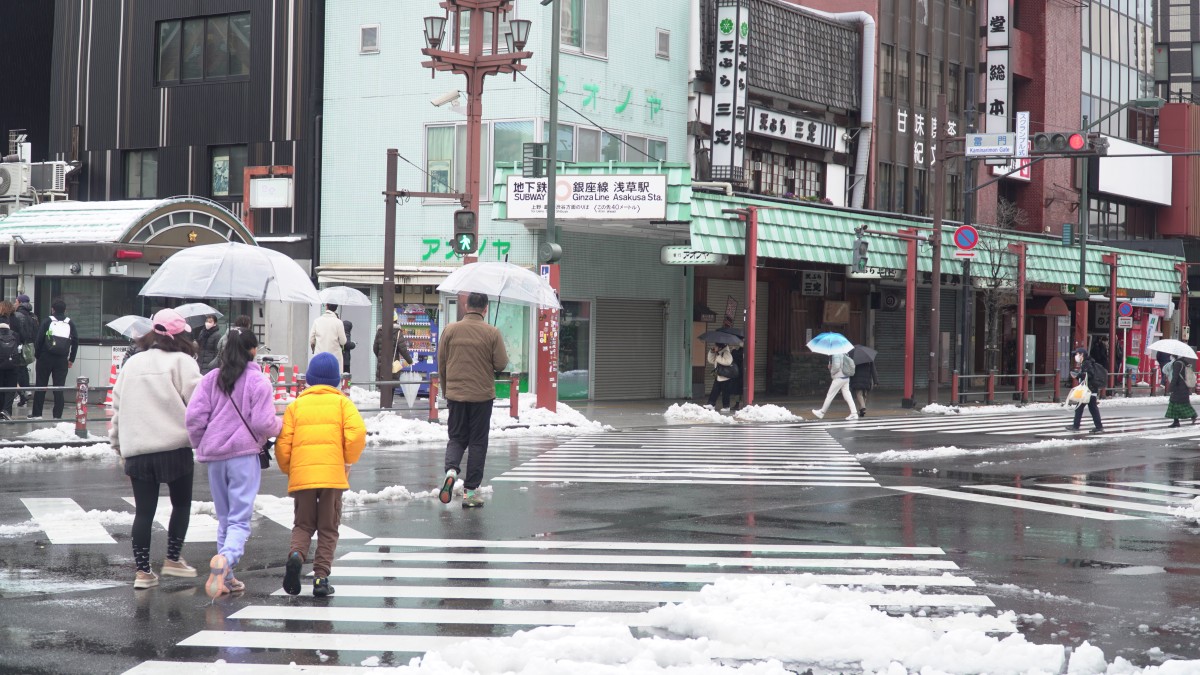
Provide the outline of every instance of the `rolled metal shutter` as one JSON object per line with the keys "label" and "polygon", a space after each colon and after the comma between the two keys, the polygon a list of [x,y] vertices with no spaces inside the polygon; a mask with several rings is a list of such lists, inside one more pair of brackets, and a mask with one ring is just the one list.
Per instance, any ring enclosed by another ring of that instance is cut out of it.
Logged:
{"label": "rolled metal shutter", "polygon": [[[876,362],[876,371],[882,388],[901,388],[903,384],[904,360],[905,308],[899,307],[891,312],[883,309],[876,312],[875,327],[875,347],[880,354]],[[917,358],[914,370],[914,387],[919,390],[928,387],[928,339],[930,320],[931,293],[929,287],[918,287],[917,292],[917,308],[915,332]],[[957,332],[957,290],[951,287],[943,287],[940,317],[941,332],[950,332],[952,337],[950,349],[950,370],[954,369],[955,358],[953,337]],[[885,304],[889,295],[902,302],[905,295],[905,287],[884,286],[880,288]]]}
{"label": "rolled metal shutter", "polygon": [[662,301],[599,299],[596,304],[593,386],[594,400],[647,399],[663,398],[664,394],[665,360],[665,307]]}

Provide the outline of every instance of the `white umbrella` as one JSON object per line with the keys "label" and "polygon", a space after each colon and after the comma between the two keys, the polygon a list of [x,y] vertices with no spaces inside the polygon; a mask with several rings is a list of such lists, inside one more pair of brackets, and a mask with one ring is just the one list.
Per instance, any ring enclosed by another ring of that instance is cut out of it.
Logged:
{"label": "white umbrella", "polygon": [[358,290],[347,286],[334,286],[322,289],[318,292],[322,304],[333,304],[341,306],[372,306],[371,298]]}
{"label": "white umbrella", "polygon": [[151,331],[153,327],[152,321],[148,318],[136,315],[125,315],[107,323],[106,326],[126,337],[133,339],[139,338]]}
{"label": "white umbrella", "polygon": [[288,256],[266,248],[231,242],[222,244],[203,245],[180,251],[166,260],[141,289],[139,295],[187,298],[221,298],[255,301],[278,301],[313,305],[320,304],[320,298],[306,271]]}
{"label": "white umbrella", "polygon": [[186,319],[196,317],[213,315],[219,318],[223,316],[223,314],[209,305],[204,303],[187,303],[174,308],[178,313]]}
{"label": "white umbrella", "polygon": [[1197,359],[1197,354],[1194,349],[1182,341],[1171,339],[1163,339],[1147,345],[1147,351],[1152,352],[1160,352],[1173,355],[1184,358]]}
{"label": "white umbrella", "polygon": [[474,292],[487,294],[491,298],[506,302],[559,309],[561,305],[556,293],[546,280],[531,271],[516,265],[504,262],[484,262],[465,265],[450,274],[436,290],[447,294],[470,293]]}

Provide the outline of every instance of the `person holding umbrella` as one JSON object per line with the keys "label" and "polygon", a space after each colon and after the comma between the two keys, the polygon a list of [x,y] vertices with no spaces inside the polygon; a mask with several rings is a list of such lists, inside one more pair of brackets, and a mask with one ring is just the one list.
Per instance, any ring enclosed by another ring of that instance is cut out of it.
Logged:
{"label": "person holding umbrella", "polygon": [[1190,402],[1191,393],[1195,386],[1195,376],[1185,359],[1172,356],[1171,361],[1164,369],[1168,382],[1169,403],[1164,416],[1173,420],[1170,428],[1180,427],[1180,419],[1190,419],[1192,424],[1196,423],[1197,414]]}
{"label": "person holding umbrella", "polygon": [[829,371],[832,380],[823,405],[820,409],[812,409],[813,415],[819,419],[823,419],[835,397],[840,393],[846,402],[851,413],[846,419],[855,420],[859,418],[850,389],[850,378],[857,372],[853,358],[848,354],[855,348],[845,337],[837,333],[822,333],[809,342],[807,346],[814,352],[830,355]]}
{"label": "person holding umbrella", "polygon": [[855,373],[850,377],[849,388],[858,405],[858,415],[863,418],[866,414],[866,393],[872,390],[879,383],[874,363],[877,353],[874,349],[861,345],[856,345],[848,355],[855,363]]}
{"label": "person holding umbrella", "polygon": [[714,367],[715,377],[706,407],[713,410],[719,394],[722,400],[722,412],[727,411],[730,405],[730,394],[733,381],[741,373],[734,365],[734,358],[730,348],[731,344],[740,344],[740,340],[730,334],[724,334],[728,341],[712,345],[706,356],[707,363]]}
{"label": "person holding umbrella", "polygon": [[[727,385],[731,391],[731,395],[736,394],[739,401],[731,407],[735,413],[743,406],[744,352],[743,344],[739,343],[729,348],[733,358],[733,365],[737,370],[737,375],[731,379]],[[731,334],[744,341],[744,332],[740,329],[733,327],[732,317],[726,316],[719,331]]]}

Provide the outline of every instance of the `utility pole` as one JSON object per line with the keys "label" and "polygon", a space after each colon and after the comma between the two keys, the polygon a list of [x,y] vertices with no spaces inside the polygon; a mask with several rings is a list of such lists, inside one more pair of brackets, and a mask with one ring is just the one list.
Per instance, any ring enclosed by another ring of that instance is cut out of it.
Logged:
{"label": "utility pole", "polygon": [[[1089,171],[1090,157],[1080,157],[1081,194],[1079,208],[1079,227],[1080,249],[1079,279],[1076,289],[1075,337],[1077,348],[1088,349],[1087,339],[1089,318],[1088,314],[1090,293],[1086,283],[1086,259],[1087,243],[1090,220]],[[1084,115],[1082,119],[1082,129],[1086,131],[1089,127],[1088,116]],[[1023,341],[1024,326],[1020,326],[1018,341]],[[1114,316],[1109,320],[1115,320]]]}
{"label": "utility pole", "polygon": [[[396,202],[399,153],[397,149],[388,149],[387,154],[385,203],[384,245],[382,289],[381,342],[380,354],[377,360],[376,381],[391,381],[394,376],[391,371],[392,360],[385,357],[395,354],[395,338],[391,313],[395,312],[395,272]],[[391,409],[393,403],[394,387],[390,385],[382,385],[380,389],[380,408]]]}
{"label": "utility pole", "polygon": [[[945,159],[947,154],[944,147],[947,137],[940,131],[934,138],[934,187],[933,192],[934,208],[933,229],[929,239],[933,249],[931,277],[931,305],[929,339],[928,404],[939,403],[940,357],[940,334],[941,265],[942,245],[941,233],[945,206]],[[937,109],[940,119],[944,120],[948,119],[947,99],[945,93],[939,93],[937,97]]]}

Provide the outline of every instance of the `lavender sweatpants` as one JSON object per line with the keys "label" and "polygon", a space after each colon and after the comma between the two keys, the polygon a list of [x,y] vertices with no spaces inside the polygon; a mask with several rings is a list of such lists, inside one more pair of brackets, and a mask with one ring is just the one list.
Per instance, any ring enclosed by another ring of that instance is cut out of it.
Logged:
{"label": "lavender sweatpants", "polygon": [[242,556],[251,531],[250,524],[254,509],[254,501],[260,486],[261,470],[257,454],[216,461],[208,463],[208,476],[218,522],[217,539],[218,553],[225,556],[231,569]]}

